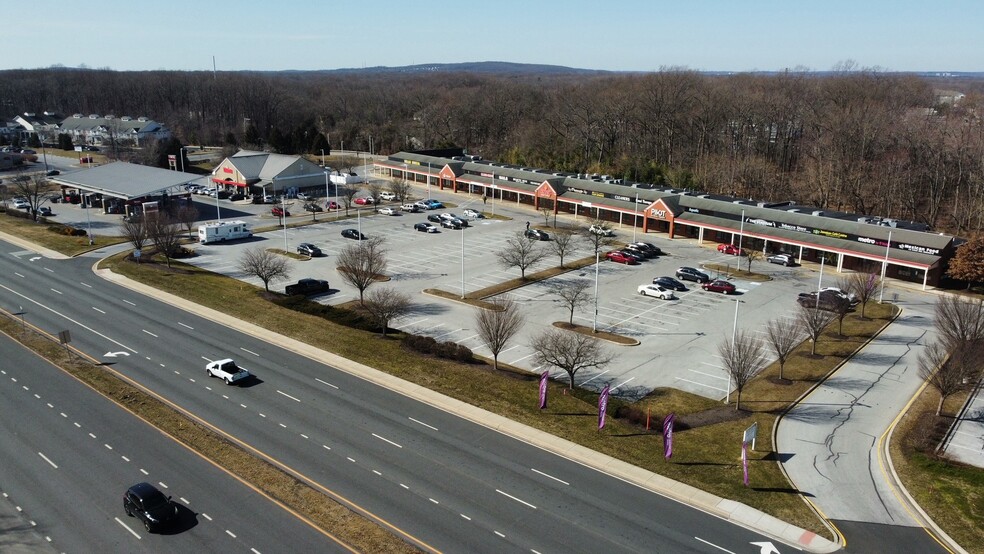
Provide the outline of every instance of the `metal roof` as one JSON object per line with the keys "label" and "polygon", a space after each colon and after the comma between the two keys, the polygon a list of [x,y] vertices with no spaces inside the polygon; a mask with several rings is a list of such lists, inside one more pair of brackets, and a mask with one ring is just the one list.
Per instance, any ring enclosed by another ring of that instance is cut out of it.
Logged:
{"label": "metal roof", "polygon": [[128,200],[161,193],[194,181],[202,177],[197,175],[124,162],[114,162],[96,167],[75,171],[49,179],[60,185],[78,188]]}

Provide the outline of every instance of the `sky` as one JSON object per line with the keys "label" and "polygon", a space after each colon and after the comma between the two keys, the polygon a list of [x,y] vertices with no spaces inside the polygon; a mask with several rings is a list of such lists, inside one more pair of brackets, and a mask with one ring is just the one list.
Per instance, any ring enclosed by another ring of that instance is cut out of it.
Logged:
{"label": "sky", "polygon": [[616,71],[656,71],[670,66],[705,71],[779,71],[784,69],[829,70],[845,64],[888,71],[984,71],[984,0],[593,0],[488,0],[481,2],[430,0],[387,1],[309,0],[167,0],[36,0],[5,3],[0,69],[66,67],[108,68],[115,70],[212,70],[213,56],[217,70],[306,70],[490,61],[541,64]]}

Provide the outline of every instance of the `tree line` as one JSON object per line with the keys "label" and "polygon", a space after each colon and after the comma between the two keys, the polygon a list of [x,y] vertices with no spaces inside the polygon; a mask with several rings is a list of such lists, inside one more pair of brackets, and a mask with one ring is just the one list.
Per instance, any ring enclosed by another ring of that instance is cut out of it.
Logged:
{"label": "tree line", "polygon": [[[939,82],[909,74],[895,74],[845,65],[825,74],[794,71],[772,74],[707,75],[685,69],[670,68],[647,74],[500,76],[462,73],[418,74],[341,74],[317,72],[122,72],[57,68],[0,72],[0,101],[8,110],[148,116],[170,127],[183,143],[263,147],[289,155],[342,149],[381,152],[457,146],[489,159],[579,173],[598,173],[645,182],[770,201],[797,200],[820,208],[919,221],[958,235],[972,235],[984,228],[984,86],[977,81]],[[958,88],[967,95],[957,103],[939,100],[936,88]]]}

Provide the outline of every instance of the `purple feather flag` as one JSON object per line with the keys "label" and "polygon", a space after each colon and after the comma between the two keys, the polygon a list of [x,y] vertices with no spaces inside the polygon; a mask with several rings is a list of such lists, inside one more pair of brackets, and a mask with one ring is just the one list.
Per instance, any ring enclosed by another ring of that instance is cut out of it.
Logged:
{"label": "purple feather flag", "polygon": [[547,404],[548,383],[549,375],[549,371],[545,370],[540,376],[539,387],[539,407],[541,410],[546,408]]}
{"label": "purple feather flag", "polygon": [[664,457],[668,459],[672,457],[673,428],[675,420],[675,414],[671,413],[665,417],[663,424]]}
{"label": "purple feather flag", "polygon": [[598,428],[601,429],[605,426],[605,419],[607,406],[609,395],[610,385],[606,385],[602,391],[599,400],[598,408],[599,408],[598,424]]}
{"label": "purple feather flag", "polygon": [[746,488],[749,484],[748,457],[748,442],[742,442],[742,454],[743,476],[743,481]]}

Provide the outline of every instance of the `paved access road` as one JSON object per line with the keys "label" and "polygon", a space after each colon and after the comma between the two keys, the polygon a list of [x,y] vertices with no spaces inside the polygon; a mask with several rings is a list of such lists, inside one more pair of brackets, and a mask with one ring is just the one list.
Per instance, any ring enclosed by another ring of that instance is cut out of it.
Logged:
{"label": "paved access road", "polygon": [[[452,552],[501,552],[505,550],[548,552],[640,552],[656,548],[674,552],[760,552],[753,542],[768,542],[765,537],[487,429],[231,329],[102,281],[90,272],[91,259],[61,260],[41,259],[5,244],[0,261],[0,307],[17,312],[23,305],[27,320],[52,332],[70,329],[74,346],[97,357],[116,351],[115,369],[331,491],[379,516],[408,540],[429,549]],[[245,387],[230,387],[204,376],[205,360],[232,356],[259,378]]]}
{"label": "paved access road", "polygon": [[[0,425],[0,504],[19,510],[20,521],[6,519],[1,535],[18,527],[34,529],[31,551],[49,546],[63,552],[209,552],[282,552],[286,548],[298,552],[349,552],[330,538],[224,472],[6,337],[0,334]],[[175,527],[159,534],[147,533],[138,520],[125,516],[121,497],[128,486],[143,480],[155,485],[179,503],[181,520]],[[0,540],[0,551],[9,548]]]}
{"label": "paved access road", "polygon": [[777,449],[794,484],[811,497],[813,503],[837,525],[847,540],[847,550],[855,552],[947,552],[922,527],[890,478],[882,452],[885,433],[923,382],[918,374],[918,355],[933,338],[933,296],[906,290],[900,303],[903,314],[859,353],[786,415],[778,426]]}

